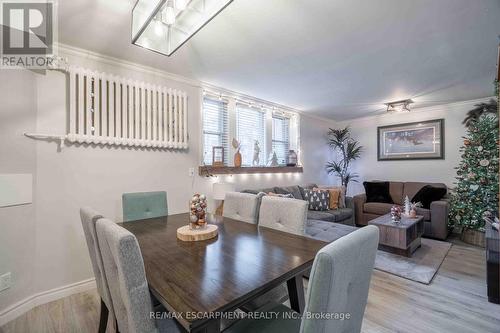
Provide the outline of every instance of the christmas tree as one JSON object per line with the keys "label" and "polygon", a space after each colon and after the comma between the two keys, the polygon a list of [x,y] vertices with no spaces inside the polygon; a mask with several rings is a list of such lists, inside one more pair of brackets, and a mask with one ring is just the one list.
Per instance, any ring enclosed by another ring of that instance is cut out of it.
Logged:
{"label": "christmas tree", "polygon": [[464,144],[460,149],[462,160],[457,168],[456,186],[451,195],[449,225],[482,231],[484,230],[483,214],[497,212],[498,208],[498,180],[499,164],[498,117],[490,113],[481,116],[471,121],[468,125],[467,135],[464,139]]}

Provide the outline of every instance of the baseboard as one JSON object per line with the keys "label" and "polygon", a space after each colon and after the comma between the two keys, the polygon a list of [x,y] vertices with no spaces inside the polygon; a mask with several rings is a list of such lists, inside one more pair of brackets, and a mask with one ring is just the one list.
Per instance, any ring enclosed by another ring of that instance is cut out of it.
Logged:
{"label": "baseboard", "polygon": [[95,278],[88,279],[71,284],[46,291],[35,294],[20,301],[4,309],[0,313],[0,326],[2,326],[37,306],[69,296],[78,293],[90,290],[96,288]]}

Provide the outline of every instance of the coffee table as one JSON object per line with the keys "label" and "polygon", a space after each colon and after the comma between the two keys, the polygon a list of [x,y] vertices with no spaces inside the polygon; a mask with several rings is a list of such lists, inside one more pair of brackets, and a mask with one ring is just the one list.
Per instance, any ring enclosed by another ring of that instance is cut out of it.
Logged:
{"label": "coffee table", "polygon": [[421,239],[424,229],[423,215],[413,218],[402,216],[400,223],[395,223],[392,221],[390,213],[387,214],[369,221],[368,224],[377,226],[379,229],[379,249],[385,251],[408,257],[411,257],[414,251],[421,246]]}

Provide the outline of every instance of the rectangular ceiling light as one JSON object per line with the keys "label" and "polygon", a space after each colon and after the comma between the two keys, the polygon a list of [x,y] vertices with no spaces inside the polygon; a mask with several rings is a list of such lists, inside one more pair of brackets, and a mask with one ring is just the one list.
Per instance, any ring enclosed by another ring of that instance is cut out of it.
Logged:
{"label": "rectangular ceiling light", "polygon": [[132,43],[137,45],[165,55],[170,56],[185,43],[213,18],[234,0],[138,0],[135,5],[132,12]]}

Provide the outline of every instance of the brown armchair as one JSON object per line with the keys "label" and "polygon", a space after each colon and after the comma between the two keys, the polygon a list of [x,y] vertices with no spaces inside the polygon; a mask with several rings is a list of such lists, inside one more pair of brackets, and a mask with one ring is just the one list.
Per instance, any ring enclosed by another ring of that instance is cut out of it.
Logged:
{"label": "brown armchair", "polygon": [[[363,226],[367,225],[370,220],[389,213],[391,208],[394,204],[399,205],[403,205],[404,199],[407,195],[411,199],[424,185],[431,185],[435,187],[442,187],[446,188],[446,184],[438,183],[410,182],[390,182],[389,189],[393,203],[377,203],[373,202],[367,203],[365,194],[356,195],[353,199],[356,225]],[[448,234],[448,222],[449,202],[445,199],[432,202],[429,209],[417,208],[417,214],[424,216],[424,236],[443,240],[447,238]]]}

